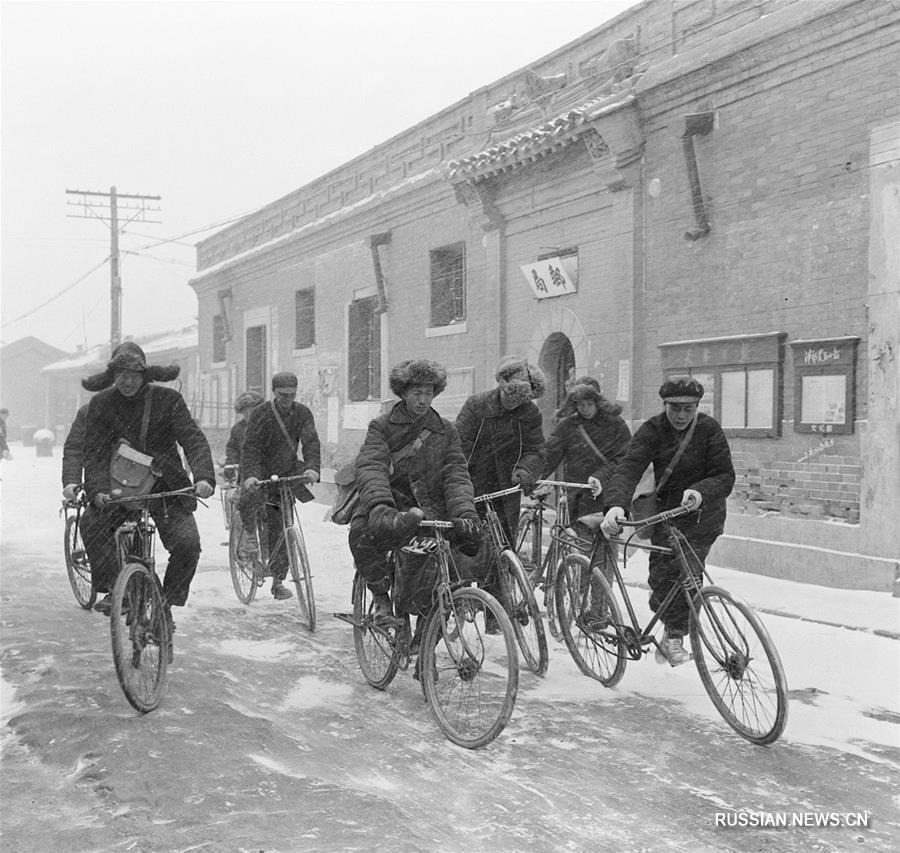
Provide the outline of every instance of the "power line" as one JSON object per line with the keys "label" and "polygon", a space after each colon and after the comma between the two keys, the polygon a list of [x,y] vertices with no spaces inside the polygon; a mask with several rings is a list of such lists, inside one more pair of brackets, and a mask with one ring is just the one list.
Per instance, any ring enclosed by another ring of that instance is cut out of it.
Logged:
{"label": "power line", "polygon": [[26,312],[18,317],[8,321],[3,322],[2,327],[4,328],[30,316],[53,302],[59,298],[79,284],[109,261],[111,256],[108,256],[80,277],[74,282],[44,302]]}

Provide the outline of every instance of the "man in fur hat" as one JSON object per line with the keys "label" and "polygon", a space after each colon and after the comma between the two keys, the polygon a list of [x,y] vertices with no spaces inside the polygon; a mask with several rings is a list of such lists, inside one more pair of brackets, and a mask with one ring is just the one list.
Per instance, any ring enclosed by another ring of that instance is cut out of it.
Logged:
{"label": "man in fur hat", "polygon": [[404,361],[393,368],[389,378],[390,388],[400,399],[390,411],[372,420],[354,466],[360,499],[350,525],[349,544],[356,566],[373,595],[373,613],[376,619],[391,618],[390,580],[386,556],[388,551],[405,543],[412,537],[423,518],[454,521],[454,541],[470,554],[476,550],[480,537],[471,483],[456,428],[431,407],[432,399],[446,388],[447,371],[438,363],[425,359]]}
{"label": "man in fur hat", "polygon": [[[192,417],[180,392],[154,383],[174,380],[181,370],[179,366],[148,366],[144,352],[136,343],[127,341],[114,348],[105,371],[81,381],[86,390],[97,392],[88,405],[84,427],[84,468],[85,490],[90,503],[82,518],[82,536],[92,569],[92,581],[96,590],[106,595],[95,604],[95,610],[109,615],[110,592],[119,570],[113,532],[128,514],[125,506],[108,503],[116,496],[110,481],[110,465],[116,447],[123,439],[137,450],[153,457],[155,469],[162,472],[152,491],[157,492],[176,490],[191,486],[191,480],[182,463],[177,446],[182,448],[193,476],[194,491],[199,498],[208,498],[214,493],[215,471],[208,441]],[[198,528],[193,516],[197,500],[187,495],[150,502],[150,511],[169,558],[162,587],[172,628],[169,607],[185,605],[201,551]],[[146,409],[147,415],[146,439],[141,440]]]}
{"label": "man in fur hat", "polygon": [[[305,405],[296,401],[298,382],[296,375],[290,372],[275,373],[272,379],[273,400],[266,404],[257,405],[251,410],[242,442],[240,475],[243,487],[239,502],[239,510],[247,535],[242,538],[242,558],[258,563],[259,559],[257,540],[259,514],[264,504],[269,557],[268,567],[273,577],[271,592],[277,601],[292,598],[292,592],[283,584],[289,568],[286,546],[272,551],[283,530],[282,511],[277,490],[272,490],[268,495],[259,491],[259,481],[276,474],[280,477],[302,475],[308,484],[317,483],[320,477],[320,443],[312,411]],[[313,495],[302,482],[292,486],[294,496],[304,503],[313,500]]]}

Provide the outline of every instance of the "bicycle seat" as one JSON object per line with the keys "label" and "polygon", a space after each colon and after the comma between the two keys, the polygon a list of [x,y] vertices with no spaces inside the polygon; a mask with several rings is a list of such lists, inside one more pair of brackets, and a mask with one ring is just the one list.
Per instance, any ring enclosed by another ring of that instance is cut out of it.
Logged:
{"label": "bicycle seat", "polygon": [[576,520],[587,528],[592,532],[596,532],[599,528],[604,518],[604,513],[594,513],[581,516]]}

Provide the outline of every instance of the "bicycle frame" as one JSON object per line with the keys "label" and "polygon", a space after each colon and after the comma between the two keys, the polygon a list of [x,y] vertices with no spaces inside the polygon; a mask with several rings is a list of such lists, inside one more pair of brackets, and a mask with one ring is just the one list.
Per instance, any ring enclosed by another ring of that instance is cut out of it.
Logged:
{"label": "bicycle frame", "polygon": [[[595,535],[590,555],[590,566],[602,553],[606,558],[602,564],[610,566],[628,614],[630,625],[615,625],[615,629],[622,639],[630,659],[639,660],[647,646],[652,644],[658,647],[658,642],[652,633],[678,595],[684,595],[693,618],[697,619],[699,595],[704,579],[712,585],[712,579],[704,566],[699,578],[690,570],[685,552],[689,551],[699,561],[682,532],[671,521],[689,512],[681,508],[660,513],[639,523],[623,522],[629,526],[638,527],[656,521],[663,525],[670,542],[669,548],[639,541],[632,543],[633,533],[624,540],[614,537],[608,539],[598,530]],[[622,569],[627,568],[627,550],[629,546],[650,553],[659,553],[675,557],[679,567],[680,583],[673,585],[645,627],[641,628],[622,575]],[[620,544],[623,548],[623,560],[621,569],[615,549]],[[710,614],[714,620],[718,621],[714,614]]]}

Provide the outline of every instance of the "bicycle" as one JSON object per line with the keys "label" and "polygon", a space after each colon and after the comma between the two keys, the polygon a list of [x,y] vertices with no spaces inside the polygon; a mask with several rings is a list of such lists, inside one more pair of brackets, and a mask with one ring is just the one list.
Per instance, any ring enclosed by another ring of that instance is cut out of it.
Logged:
{"label": "bicycle", "polygon": [[[451,742],[468,749],[480,748],[495,739],[505,727],[513,712],[518,686],[518,660],[514,630],[501,604],[490,594],[460,577],[444,532],[453,528],[452,522],[422,521],[420,527],[432,531],[432,536],[391,552],[389,559],[393,575],[393,619],[375,620],[372,597],[364,579],[357,571],[352,588],[352,614],[337,613],[333,615],[353,626],[357,660],[369,685],[384,691],[400,669],[406,671],[412,659],[416,658],[415,673],[437,725]],[[414,581],[408,556],[428,557],[436,574],[426,614],[418,616],[415,634],[410,629],[410,609],[401,605]],[[500,627],[500,634],[487,634],[486,625],[489,614]]]}
{"label": "bicycle", "polygon": [[65,514],[64,547],[67,575],[76,600],[83,609],[91,610],[97,596],[92,584],[91,569],[89,559],[82,540],[80,528],[82,514],[88,503],[83,487],[79,484],[75,500],[64,500],[59,514]]}
{"label": "bicycle", "polygon": [[[282,530],[274,546],[270,547],[267,536],[258,536],[260,524],[267,530],[267,516],[261,509],[258,516],[256,532],[251,533],[245,529],[239,512],[234,508],[231,514],[229,537],[229,560],[232,580],[236,595],[243,604],[251,604],[258,590],[272,574],[270,568],[272,556],[279,553],[282,548],[286,550],[291,578],[294,585],[301,613],[301,620],[309,632],[314,632],[316,625],[316,612],[311,569],[302,529],[294,507],[294,496],[290,487],[293,482],[309,483],[303,475],[281,477],[273,474],[270,478],[260,480],[260,487],[278,487],[281,510]],[[259,562],[247,558],[247,538],[255,537],[258,547],[252,550],[259,554]]]}
{"label": "bicycle", "polygon": [[[722,717],[739,734],[754,744],[767,745],[777,740],[785,728],[787,716],[787,681],[777,650],[757,614],[745,603],[714,583],[682,532],[671,522],[694,511],[679,507],[636,521],[621,521],[622,525],[635,529],[626,539],[606,538],[599,529],[603,514],[585,515],[579,520],[594,532],[593,543],[581,542],[590,547],[590,556],[569,553],[557,578],[557,600],[558,616],[568,650],[583,673],[612,688],[623,676],[627,660],[638,660],[653,647],[661,648],[652,633],[677,595],[684,595],[690,611],[689,636],[693,658],[705,690]],[[616,547],[623,546],[623,570],[627,565],[627,550],[638,531],[656,523],[663,525],[668,538],[668,547],[637,541],[632,547],[674,556],[680,568],[681,583],[673,586],[646,627],[640,627],[618,563]],[[612,577],[627,611],[628,621],[623,620],[617,597],[606,576]]]}
{"label": "bicycle", "polygon": [[150,515],[149,504],[152,500],[193,494],[193,486],[177,490],[109,500],[107,506],[142,503],[137,518],[127,518],[113,532],[120,569],[112,590],[109,614],[112,650],[117,678],[130,704],[141,713],[147,713],[157,707],[165,690],[168,665],[172,662],[173,649],[171,617],[166,606],[161,583],[155,570],[155,524]]}
{"label": "bicycle", "polygon": [[558,569],[565,556],[571,549],[571,540],[565,532],[570,525],[570,520],[566,489],[591,489],[588,484],[549,480],[537,480],[535,486],[551,486],[554,490],[555,519],[548,525],[549,545],[544,549],[544,518],[548,508],[549,493],[536,493],[531,496],[531,502],[522,509],[517,527],[515,548],[533,588],[542,590],[549,631],[555,640],[560,638],[555,602],[555,588]]}
{"label": "bicycle", "polygon": [[495,577],[502,601],[512,623],[516,638],[526,663],[530,670],[539,675],[546,674],[549,661],[546,636],[540,610],[535,599],[532,585],[517,554],[510,545],[505,531],[493,503],[495,499],[522,491],[519,486],[475,496],[475,503],[484,505],[483,527],[489,554],[488,578]]}

